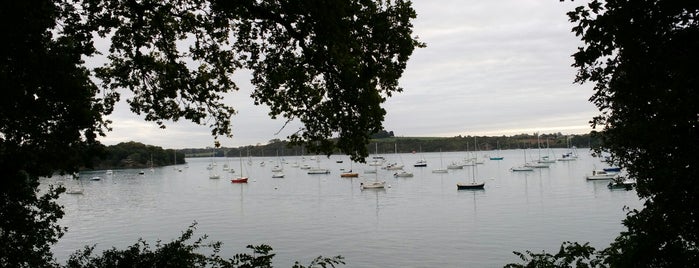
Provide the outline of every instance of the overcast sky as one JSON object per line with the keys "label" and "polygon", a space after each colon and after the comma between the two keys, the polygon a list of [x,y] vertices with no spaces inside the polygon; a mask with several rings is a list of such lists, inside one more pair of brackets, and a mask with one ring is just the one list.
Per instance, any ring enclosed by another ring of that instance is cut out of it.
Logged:
{"label": "overcast sky", "polygon": [[[570,31],[572,25],[564,14],[583,2],[560,2],[555,0],[445,1],[414,0],[413,4],[418,16],[414,21],[414,34],[428,46],[415,51],[400,82],[405,92],[396,94],[384,104],[387,114],[384,127],[398,136],[433,136],[450,137],[460,135],[507,135],[536,132],[573,134],[588,133],[591,129],[588,122],[598,111],[587,99],[593,94],[591,85],[572,84],[576,71],[572,66],[571,55],[581,43]],[[213,138],[208,127],[182,121],[166,123],[167,129],[159,129],[155,123],[143,121],[142,117],[131,114],[125,105],[121,104],[109,118],[113,121],[113,131],[100,140],[108,145],[126,141],[136,141],[165,148],[201,148],[213,145]],[[241,72],[236,75],[236,81],[242,90],[228,94],[225,100],[239,111],[233,119],[233,139],[220,139],[222,146],[233,147],[260,143],[265,144],[272,139],[284,139],[299,127],[293,124],[277,134],[284,124],[284,120],[271,120],[267,115],[269,109],[265,106],[254,106],[250,94],[249,73]]]}

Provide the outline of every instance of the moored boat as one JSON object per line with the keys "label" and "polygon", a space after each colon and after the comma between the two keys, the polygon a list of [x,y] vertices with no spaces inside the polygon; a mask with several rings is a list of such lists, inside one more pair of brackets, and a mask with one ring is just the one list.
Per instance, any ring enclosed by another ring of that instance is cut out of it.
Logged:
{"label": "moored boat", "polygon": [[381,189],[385,188],[385,181],[376,181],[374,182],[364,182],[360,183],[360,189]]}
{"label": "moored boat", "polygon": [[480,182],[479,183],[475,182],[469,182],[471,183],[466,182],[464,183],[457,183],[457,190],[472,189],[484,189],[485,182]]}
{"label": "moored boat", "polygon": [[394,172],[394,177],[412,177],[414,176],[413,173],[404,171],[400,171],[395,173]]}
{"label": "moored boat", "polygon": [[588,180],[602,180],[617,179],[619,175],[617,172],[609,172],[602,170],[593,170],[591,175],[587,175],[586,178]]}
{"label": "moored boat", "polygon": [[328,174],[331,172],[327,169],[321,168],[312,168],[308,170],[307,174]]}
{"label": "moored boat", "polygon": [[238,177],[230,180],[232,181],[230,182],[235,183],[246,183],[248,182],[248,178],[246,177]]}
{"label": "moored boat", "polygon": [[635,180],[629,179],[623,179],[623,180],[621,178],[613,180],[606,186],[610,189],[621,189],[630,190],[634,187],[636,183]]}
{"label": "moored boat", "polygon": [[349,172],[344,172],[340,174],[340,177],[358,177],[359,175],[358,173],[352,172],[352,170],[347,171]]}

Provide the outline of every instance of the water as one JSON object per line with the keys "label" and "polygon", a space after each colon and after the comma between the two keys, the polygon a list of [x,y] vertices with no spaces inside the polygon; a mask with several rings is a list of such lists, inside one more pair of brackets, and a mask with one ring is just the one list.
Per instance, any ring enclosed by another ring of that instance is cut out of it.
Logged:
{"label": "water", "polygon": [[[143,237],[153,246],[157,240],[169,241],[177,237],[194,221],[198,222],[196,234],[208,234],[210,239],[224,242],[222,256],[230,256],[238,252],[247,252],[246,245],[268,244],[274,248],[276,267],[290,267],[296,259],[305,265],[316,256],[344,255],[348,267],[499,267],[518,260],[512,251],[556,252],[563,241],[589,242],[598,249],[607,246],[622,229],[623,207],[639,208],[641,204],[634,191],[608,190],[606,181],[586,181],[583,177],[593,169],[607,166],[581,149],[579,160],[552,164],[550,168],[527,172],[512,172],[508,169],[524,162],[522,150],[502,151],[503,161],[487,161],[477,168],[477,178],[486,182],[485,190],[456,190],[456,183],[471,181],[471,170],[450,170],[448,174],[433,174],[432,169],[466,157],[465,152],[384,155],[388,160],[405,164],[405,169],[414,173],[413,178],[393,178],[394,171],[379,170],[377,175],[363,173],[374,168],[356,163],[351,166],[360,178],[339,178],[341,168],[350,169],[349,159],[345,156],[319,157],[320,162],[287,156],[283,179],[271,178],[271,168],[278,163],[279,158],[253,158],[253,165],[244,164],[244,173],[250,177],[249,184],[231,184],[229,180],[233,175],[224,174],[220,180],[208,179],[209,158],[187,159],[189,165],[180,172],[170,167],[157,168],[143,175],[137,175],[138,170],[118,170],[112,176],[101,172],[80,174],[84,195],[64,195],[58,200],[65,208],[66,216],[59,222],[70,229],[53,249],[57,258],[64,262],[73,251],[96,243],[98,252],[115,246],[122,249]],[[290,166],[294,161],[330,169],[329,175],[307,175],[306,171]],[[384,190],[360,190],[359,183],[366,180],[374,180],[376,175],[391,187]],[[218,170],[226,163],[240,173],[238,158],[217,158]],[[411,165],[421,157],[428,160],[428,168],[416,168]],[[528,150],[528,158],[538,157],[538,150]],[[92,176],[101,176],[101,181],[89,181]],[[563,154],[564,150],[554,150],[554,157]],[[479,157],[497,152],[477,152]],[[42,181],[43,186],[57,179],[53,178]],[[67,181],[69,187],[75,182]]]}

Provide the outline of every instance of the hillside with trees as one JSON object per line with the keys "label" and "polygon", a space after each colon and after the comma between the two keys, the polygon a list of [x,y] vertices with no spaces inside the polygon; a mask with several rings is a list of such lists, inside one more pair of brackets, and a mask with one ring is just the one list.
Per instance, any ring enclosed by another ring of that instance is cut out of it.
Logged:
{"label": "hillside with trees", "polygon": [[165,166],[185,163],[185,154],[172,149],[164,149],[158,146],[146,145],[142,143],[131,141],[105,147],[105,155],[103,159],[95,160],[94,165],[95,169],[110,169],[133,168],[140,168]]}
{"label": "hillside with trees", "polygon": [[[484,150],[534,148],[538,147],[563,148],[569,147],[590,148],[599,145],[599,140],[591,134],[573,135],[564,135],[560,133],[544,134],[521,134],[510,136],[467,136],[445,137],[395,137],[392,131],[383,131],[378,134],[384,138],[373,138],[367,148],[368,152],[392,153],[397,149],[398,153],[427,152],[470,151],[474,150],[474,141],[477,142],[477,150]],[[213,153],[217,157],[257,156],[289,156],[307,154],[308,150],[299,146],[292,145],[287,141],[274,139],[263,145],[259,144],[240,147],[222,147],[214,151],[209,148],[192,148],[180,150],[188,157],[210,157]],[[336,149],[336,153],[341,153]]]}

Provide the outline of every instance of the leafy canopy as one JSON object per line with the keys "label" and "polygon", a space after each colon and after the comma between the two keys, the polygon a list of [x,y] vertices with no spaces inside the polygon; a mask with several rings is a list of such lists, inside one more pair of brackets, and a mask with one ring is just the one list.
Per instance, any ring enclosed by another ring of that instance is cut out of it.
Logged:
{"label": "leafy canopy", "polygon": [[365,146],[373,133],[380,131],[385,112],[380,106],[392,93],[401,91],[398,81],[414,48],[423,45],[412,37],[412,20],[416,15],[409,1],[187,1],[183,3],[175,1],[82,1],[82,16],[89,18],[83,26],[89,31],[111,40],[107,64],[96,69],[97,77],[101,79],[111,102],[119,97],[118,89],[129,88],[135,95],[129,102],[134,112],[145,114],[146,120],[155,121],[163,127],[163,120],[189,119],[197,123],[209,122],[214,136],[231,136],[230,118],[236,110],[220,102],[225,94],[238,89],[231,76],[237,69],[248,68],[253,70],[254,104],[266,104],[271,108],[270,117],[282,116],[288,120],[300,120],[304,127],[289,137],[293,143],[306,143],[309,150],[330,154],[335,147],[357,159],[368,156]]}
{"label": "leafy canopy", "polygon": [[626,1],[622,0],[592,1],[568,13],[571,22],[576,23],[572,30],[584,43],[574,55],[574,65],[578,70],[576,83],[593,83],[595,92],[590,99],[601,112],[591,121],[593,127],[602,129],[598,134],[603,143],[596,152],[609,152],[613,162],[625,168],[629,177],[636,179],[638,196],[645,200],[643,209],[630,211],[623,223],[627,227],[609,247],[597,253],[609,267],[695,267],[699,261],[699,181],[699,159],[697,155],[699,143],[699,70],[696,66],[699,58],[699,1],[652,0]]}
{"label": "leafy canopy", "polygon": [[[368,0],[338,1],[110,0],[30,0],[26,1],[2,1],[0,7],[0,86],[4,95],[0,101],[0,204],[0,267],[40,267],[51,262],[50,244],[55,243],[64,230],[56,224],[63,211],[54,201],[64,189],[58,187],[39,194],[38,177],[75,172],[81,166],[89,166],[92,158],[102,154],[97,138],[109,130],[110,121],[106,118],[122,96],[126,96],[131,110],[164,127],[166,121],[188,120],[209,126],[214,137],[233,135],[230,117],[237,111],[223,102],[224,97],[238,89],[231,77],[238,69],[247,68],[253,70],[254,102],[271,106],[270,116],[302,121],[305,126],[289,138],[296,143],[307,143],[312,150],[329,154],[336,147],[358,160],[368,155],[366,147],[372,134],[380,131],[385,112],[380,105],[393,93],[401,91],[398,81],[413,50],[423,45],[412,36],[412,20],[416,15],[408,0],[372,1]],[[103,45],[109,47],[102,52],[95,49]]]}

